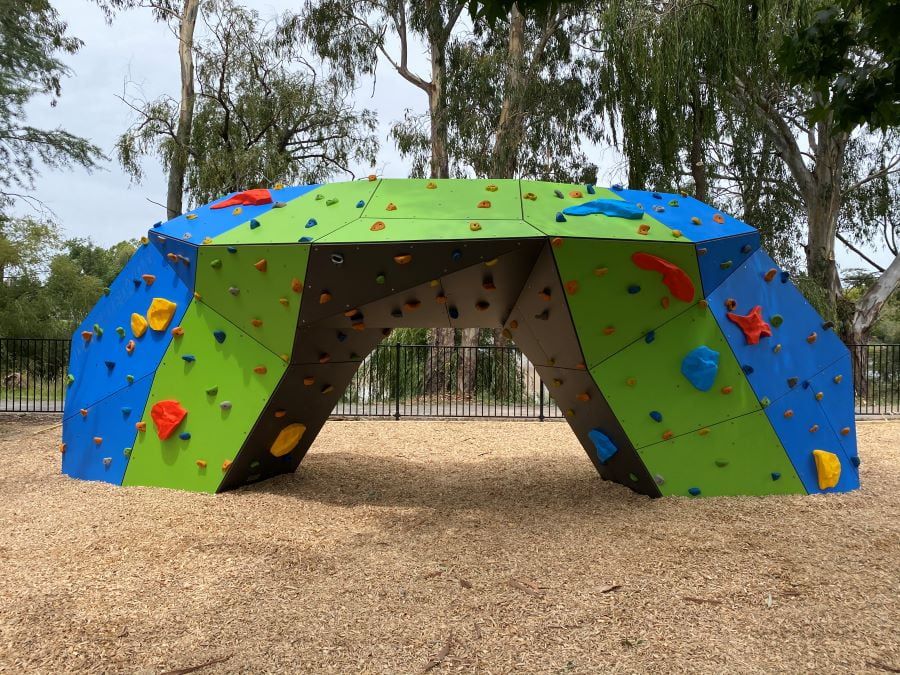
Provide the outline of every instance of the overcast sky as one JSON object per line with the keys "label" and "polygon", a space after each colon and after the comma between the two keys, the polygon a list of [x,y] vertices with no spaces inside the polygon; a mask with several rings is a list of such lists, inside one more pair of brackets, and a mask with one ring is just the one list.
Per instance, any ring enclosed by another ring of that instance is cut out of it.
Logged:
{"label": "overcast sky", "polygon": [[[165,202],[165,180],[157,160],[149,158],[144,162],[145,176],[140,185],[133,185],[112,156],[115,140],[134,120],[133,114],[119,98],[127,80],[130,92],[151,99],[165,94],[178,96],[179,74],[176,39],[165,25],[153,21],[148,10],[137,9],[121,14],[108,26],[101,11],[87,0],[57,0],[53,3],[69,26],[69,33],[86,43],[78,53],[65,59],[73,74],[63,83],[63,95],[54,109],[43,98],[32,101],[27,110],[30,124],[42,127],[61,126],[96,143],[112,158],[101,169],[90,174],[82,170],[43,172],[34,194],[50,208],[67,236],[88,237],[104,245],[144,235],[148,227],[165,217],[165,211],[156,204]],[[392,122],[401,119],[406,108],[423,113],[427,108],[426,95],[398,76],[392,69],[381,67],[374,92],[371,82],[363,83],[354,95],[358,106],[374,110],[378,114],[381,149],[377,166],[379,174],[391,177],[406,177],[409,165],[386,138]],[[588,147],[589,158],[600,167],[600,183],[625,182],[621,159],[613,149]],[[296,10],[300,0],[247,0],[245,4],[256,9],[263,18],[270,18],[286,10]],[[428,63],[419,50],[412,49],[411,68],[422,75],[428,75]],[[844,266],[863,266],[839,244],[838,261]],[[889,264],[891,256],[880,243],[870,251],[883,266]],[[352,167],[359,174],[369,173],[368,167]]]}

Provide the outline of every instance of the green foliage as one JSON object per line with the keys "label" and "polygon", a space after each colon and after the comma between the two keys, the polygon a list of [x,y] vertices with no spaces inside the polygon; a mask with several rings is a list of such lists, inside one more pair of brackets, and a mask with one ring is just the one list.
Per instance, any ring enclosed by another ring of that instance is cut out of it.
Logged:
{"label": "green foliage", "polygon": [[31,98],[38,95],[50,95],[52,106],[61,92],[61,81],[69,72],[60,59],[61,54],[73,54],[81,47],[81,41],[65,34],[67,27],[47,0],[0,0],[0,207],[17,198],[31,199],[16,190],[31,188],[37,174],[39,161],[51,169],[76,165],[91,169],[103,154],[95,145],[62,129],[45,130],[26,124],[24,106]]}
{"label": "green foliage", "polygon": [[824,5],[808,20],[802,21],[785,37],[778,51],[778,59],[793,84],[811,87],[818,95],[807,112],[813,121],[826,120],[830,114],[840,128],[849,131],[864,124],[884,130],[900,125],[900,3],[896,0],[842,0],[836,3]]}
{"label": "green foliage", "polygon": [[[205,203],[226,192],[274,182],[303,183],[323,181],[346,170],[351,162],[374,162],[378,145],[373,133],[377,123],[371,111],[356,111],[347,99],[351,91],[346,82],[304,59],[299,49],[293,17],[284,17],[271,24],[263,22],[257,13],[224,0],[208,6],[210,37],[196,45],[197,98],[192,128],[186,177],[186,191],[194,203]],[[140,161],[147,154],[156,154],[166,169],[170,166],[176,146],[178,103],[166,97],[153,101],[135,104],[139,120],[118,140],[117,149],[122,166],[138,181],[142,176]]]}

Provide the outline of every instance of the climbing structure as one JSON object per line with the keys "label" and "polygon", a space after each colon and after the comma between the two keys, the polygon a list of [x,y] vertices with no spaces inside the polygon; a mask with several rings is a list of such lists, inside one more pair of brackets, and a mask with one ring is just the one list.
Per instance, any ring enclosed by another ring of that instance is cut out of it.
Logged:
{"label": "climbing structure", "polygon": [[760,247],[757,230],[687,196],[513,180],[378,180],[367,181],[241,192],[155,227],[74,336],[63,430],[63,472],[78,478],[210,492],[226,490],[295,470],[363,359],[395,327],[500,327],[531,359],[600,475],[652,496],[839,492],[859,487],[849,351]]}

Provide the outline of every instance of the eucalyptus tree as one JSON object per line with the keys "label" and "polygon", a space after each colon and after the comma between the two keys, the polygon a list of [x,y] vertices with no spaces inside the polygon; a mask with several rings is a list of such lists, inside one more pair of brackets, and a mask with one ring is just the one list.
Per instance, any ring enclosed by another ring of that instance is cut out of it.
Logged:
{"label": "eucalyptus tree", "polygon": [[[896,205],[891,197],[874,204],[868,200],[869,188],[890,182],[900,170],[900,147],[893,131],[874,131],[856,122],[847,127],[836,122],[832,102],[841,74],[826,82],[797,81],[777,59],[785,34],[793,25],[809,23],[816,7],[811,0],[736,2],[729,0],[672,0],[666,3],[644,0],[610,0],[602,12],[603,28],[596,43],[605,53],[601,107],[621,132],[616,139],[629,159],[629,180],[637,187],[652,178],[674,187],[692,187],[715,201],[723,190],[744,190],[746,177],[766,191],[778,209],[743,214],[772,219],[768,226],[790,233],[793,227],[804,241],[805,270],[813,286],[821,289],[824,311],[840,319],[845,336],[857,341],[864,339],[881,306],[900,280],[900,259],[895,259],[876,284],[854,303],[845,303],[834,253],[839,231],[856,240],[867,240],[879,232],[871,209],[879,207],[882,215]],[[748,133],[753,142],[734,153],[741,141],[735,132]],[[778,158],[776,171],[772,172],[771,156]],[[852,217],[865,212],[866,218]]]}
{"label": "eucalyptus tree", "polygon": [[[194,108],[190,139],[186,149],[185,192],[194,203],[206,202],[225,192],[273,182],[317,182],[350,170],[352,163],[374,163],[378,145],[374,135],[375,119],[371,112],[356,110],[349,99],[350,89],[346,82],[305,57],[291,16],[264,23],[256,12],[225,0],[209,4],[203,16],[207,36],[195,42],[197,99]],[[142,176],[141,158],[154,153],[169,170],[182,146],[178,138],[179,103],[163,96],[153,101],[130,101],[137,120],[118,140],[117,149],[122,166],[138,181]]]}
{"label": "eucalyptus tree", "polygon": [[102,156],[100,149],[89,141],[62,129],[42,129],[28,124],[24,105],[37,96],[48,96],[51,107],[61,94],[62,79],[71,73],[62,58],[77,52],[82,45],[81,41],[67,34],[67,24],[61,20],[57,11],[47,0],[0,0],[0,208],[18,199],[34,202],[34,198],[28,194],[42,165],[51,168],[65,168],[77,165],[91,170]]}

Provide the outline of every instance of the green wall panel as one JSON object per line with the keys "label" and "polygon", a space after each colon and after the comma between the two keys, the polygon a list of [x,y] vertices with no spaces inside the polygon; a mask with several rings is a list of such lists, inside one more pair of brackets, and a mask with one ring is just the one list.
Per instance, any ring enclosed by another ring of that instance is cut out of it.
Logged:
{"label": "green wall panel", "polygon": [[[287,203],[284,207],[271,209],[257,219],[260,227],[252,228],[249,222],[222,233],[213,239],[214,244],[258,243],[294,243],[304,236],[314,241],[360,217],[365,207],[381,182],[363,180],[323,185]],[[314,227],[306,227],[311,219],[317,221]],[[364,202],[362,207],[356,206],[360,201]]]}
{"label": "green wall panel", "polygon": [[[290,355],[294,339],[309,252],[309,244],[275,244],[234,247],[234,252],[229,251],[227,246],[207,245],[200,247],[195,287],[203,302],[278,355]],[[300,292],[295,292],[291,286],[294,278],[301,282]],[[265,271],[257,270],[256,263],[266,260]],[[229,289],[237,289],[236,295]],[[263,323],[255,326],[254,321]]]}
{"label": "green wall panel", "polygon": [[743,494],[807,494],[789,458],[762,410],[726,421],[709,427],[702,433],[694,432],[641,448],[638,452],[651,474],[656,478],[662,494],[690,496],[692,487],[703,496],[713,496]]}
{"label": "green wall panel", "polygon": [[[451,219],[484,221],[493,219],[518,220],[522,218],[518,180],[481,180],[383,179],[378,190],[365,208],[364,217],[372,222],[388,217],[401,218]],[[490,208],[479,208],[478,204],[483,201],[490,201]],[[432,190],[426,186],[431,183],[438,186]],[[388,204],[393,204],[397,210],[388,210]],[[489,191],[488,186],[495,186],[497,191]]]}
{"label": "green wall panel", "polygon": [[[415,219],[387,218],[372,219],[362,218],[322,238],[318,243],[348,243],[352,242],[367,243],[402,241],[465,240],[473,240],[489,238],[521,238],[544,237],[545,235],[522,220],[447,220],[424,218]],[[385,225],[383,229],[372,231],[372,225],[379,221]],[[472,230],[471,222],[477,222],[481,229]]]}
{"label": "green wall panel", "polygon": [[[677,436],[761,409],[760,405],[708,308],[695,306],[655,330],[653,341],[648,343],[643,337],[591,369],[591,373],[635,447],[640,448],[659,442],[667,432]],[[682,360],[691,351],[703,344],[719,353],[719,366],[713,386],[709,391],[698,391],[681,373]],[[657,423],[649,414],[654,411],[661,413],[662,421]],[[731,387],[730,393],[723,393],[723,387]]]}
{"label": "green wall panel", "polygon": [[[180,324],[185,333],[171,342],[155,376],[147,405],[141,418],[147,429],[138,434],[123,484],[166,487],[203,492],[215,492],[223,477],[222,462],[233,460],[285,370],[286,364],[258,342],[233,326],[228,320],[204,304],[193,301]],[[189,412],[175,432],[166,441],[158,438],[150,413],[152,406],[162,400],[176,400]],[[217,330],[224,330],[227,338],[220,344],[212,334]],[[263,365],[267,372],[260,375],[253,369]],[[222,402],[231,402],[231,409],[222,409]],[[181,439],[178,435],[185,432],[191,435],[189,439]],[[196,360],[188,363],[183,357],[192,355]],[[205,468],[198,466],[197,460],[207,463]],[[206,392],[216,386],[216,393]]]}
{"label": "green wall panel", "polygon": [[[588,367],[594,366],[651,330],[690,308],[701,298],[702,289],[695,251],[693,245],[649,241],[633,242],[605,240],[563,239],[562,245],[552,247],[562,284],[578,283],[576,292],[565,294]],[[659,272],[639,269],[631,260],[632,254],[640,252],[656,256],[675,264],[689,276],[695,288],[694,302],[688,303],[673,297],[665,285]]]}

